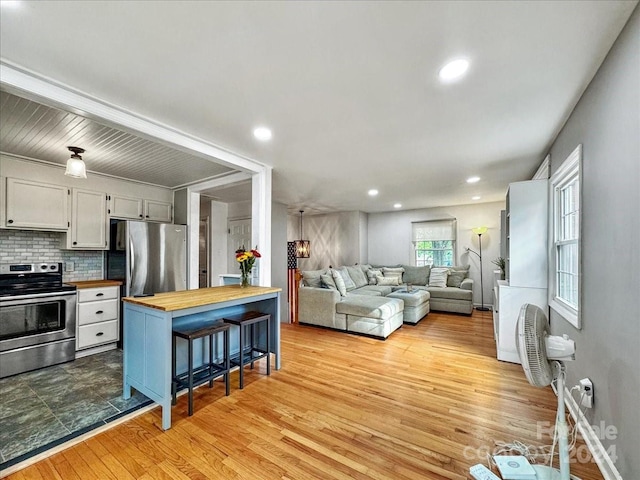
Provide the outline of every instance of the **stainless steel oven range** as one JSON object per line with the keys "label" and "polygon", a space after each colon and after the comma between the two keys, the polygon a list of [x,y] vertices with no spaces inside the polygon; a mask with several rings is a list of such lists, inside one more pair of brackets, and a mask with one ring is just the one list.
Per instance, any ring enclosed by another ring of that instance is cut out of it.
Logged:
{"label": "stainless steel oven range", "polygon": [[68,361],[75,360],[76,312],[76,287],[62,283],[62,263],[41,263],[39,264],[0,264],[0,378]]}

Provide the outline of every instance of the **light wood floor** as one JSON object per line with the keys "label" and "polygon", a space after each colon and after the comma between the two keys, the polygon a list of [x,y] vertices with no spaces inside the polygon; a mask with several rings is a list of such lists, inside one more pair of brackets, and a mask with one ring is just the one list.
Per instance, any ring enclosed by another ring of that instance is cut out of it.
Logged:
{"label": "light wood floor", "polygon": [[[516,440],[538,445],[550,443],[550,438],[536,439],[537,421],[553,422],[557,402],[550,388],[540,389],[528,385],[520,366],[496,361],[490,313],[475,312],[473,317],[431,313],[418,326],[405,326],[384,342],[300,325],[282,325],[283,368],[266,377],[263,365],[246,373],[244,391],[237,390],[238,372],[232,374],[232,394],[225,398],[223,385],[217,382],[213,390],[202,386],[195,394],[195,415],[187,417],[185,395],[173,410],[173,427],[165,433],[158,429],[162,419],[158,408],[12,475],[11,479],[274,479],[467,479],[469,466],[484,461],[483,454],[494,448],[496,441],[510,442]],[[573,464],[571,472],[587,480],[603,479],[594,462]]]}

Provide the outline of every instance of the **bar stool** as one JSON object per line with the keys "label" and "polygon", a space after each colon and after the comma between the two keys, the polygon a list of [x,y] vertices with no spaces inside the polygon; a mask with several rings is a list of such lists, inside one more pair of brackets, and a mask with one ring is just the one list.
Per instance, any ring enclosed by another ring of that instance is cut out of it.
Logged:
{"label": "bar stool", "polygon": [[[172,404],[176,405],[176,396],[178,388],[188,388],[188,415],[193,416],[193,388],[209,381],[209,388],[213,388],[213,380],[219,376],[224,375],[226,395],[230,395],[229,372],[230,368],[229,345],[229,325],[221,323],[199,325],[191,328],[173,328],[172,333]],[[209,361],[194,370],[193,365],[193,340],[209,336]],[[176,340],[179,337],[188,341],[188,371],[176,376]],[[223,333],[223,360],[219,363],[215,363],[213,356],[213,345],[217,335]]]}
{"label": "bar stool", "polygon": [[[239,354],[237,360],[232,359],[231,364],[239,366],[239,388],[243,389],[244,384],[243,369],[246,364],[250,363],[253,370],[254,362],[262,358],[267,358],[267,375],[270,375],[270,358],[269,354],[270,342],[270,331],[271,315],[262,312],[250,311],[243,314],[222,318],[225,323],[236,325],[239,327]],[[266,322],[266,350],[259,349],[255,342],[255,325],[261,322]],[[245,352],[245,335],[244,328],[250,326],[250,342],[248,347]]]}

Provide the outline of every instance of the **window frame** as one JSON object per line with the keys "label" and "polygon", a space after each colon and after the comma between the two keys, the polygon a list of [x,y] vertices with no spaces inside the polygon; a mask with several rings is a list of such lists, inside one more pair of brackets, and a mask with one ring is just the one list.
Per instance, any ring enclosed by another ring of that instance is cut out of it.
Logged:
{"label": "window frame", "polygon": [[[452,266],[456,266],[457,254],[456,250],[457,242],[457,220],[454,218],[441,218],[439,219],[435,219],[412,222],[412,232],[411,245],[412,253],[411,262],[413,266],[418,266],[418,252],[451,251],[452,259]],[[454,238],[440,239],[417,240],[415,237],[414,226],[432,223],[434,224],[448,222],[450,224],[451,236]],[[419,249],[418,244],[422,242],[451,242],[451,248],[442,248]],[[434,264],[430,266],[443,266]]]}
{"label": "window frame", "polygon": [[[549,270],[549,286],[548,295],[550,308],[560,315],[577,329],[581,329],[582,277],[582,260],[581,256],[582,220],[582,144],[579,144],[564,161],[556,172],[551,176],[549,189],[550,201]],[[576,286],[577,299],[575,307],[568,301],[559,295],[559,277],[562,273],[559,264],[559,249],[568,245],[576,245],[576,258],[575,263],[577,287]],[[577,206],[572,212],[577,212],[577,228],[572,237],[567,239],[563,235],[563,214],[572,213],[565,210],[560,194],[570,185],[575,185],[577,192],[575,199]]]}

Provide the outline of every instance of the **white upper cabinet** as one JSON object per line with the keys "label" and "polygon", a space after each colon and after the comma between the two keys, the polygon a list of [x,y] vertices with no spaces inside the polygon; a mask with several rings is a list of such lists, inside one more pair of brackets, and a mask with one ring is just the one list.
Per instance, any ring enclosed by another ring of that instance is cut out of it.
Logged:
{"label": "white upper cabinet", "polygon": [[143,207],[143,198],[134,198],[111,194],[110,197],[110,216],[115,218],[137,220],[144,220]]}
{"label": "white upper cabinet", "polygon": [[106,249],[107,245],[107,235],[106,231],[107,221],[107,217],[106,213],[107,207],[107,195],[103,192],[96,192],[74,188],[72,192],[72,210],[70,235],[67,235],[67,248],[76,249]]}
{"label": "white upper cabinet", "polygon": [[172,205],[171,203],[152,200],[144,200],[145,220],[159,222],[172,223]]}
{"label": "white upper cabinet", "polygon": [[69,189],[66,187],[13,178],[7,178],[6,196],[6,227],[13,228],[44,230],[66,231],[69,227],[68,210]]}

